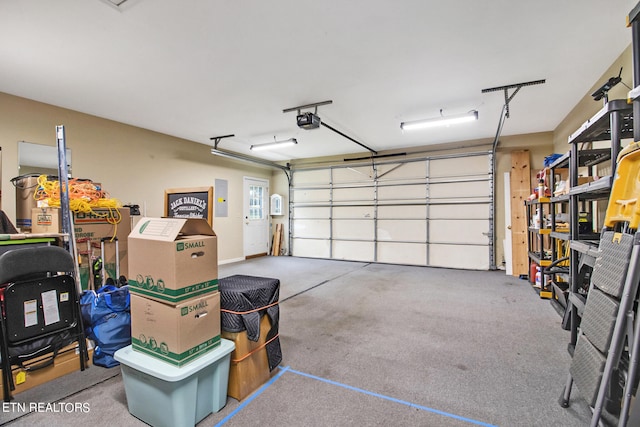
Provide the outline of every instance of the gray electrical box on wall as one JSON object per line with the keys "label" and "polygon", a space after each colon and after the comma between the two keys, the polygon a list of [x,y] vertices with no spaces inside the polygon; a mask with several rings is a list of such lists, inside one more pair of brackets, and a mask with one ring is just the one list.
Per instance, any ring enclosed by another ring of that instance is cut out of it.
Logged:
{"label": "gray electrical box on wall", "polygon": [[214,189],[215,207],[215,217],[228,217],[228,181],[220,179],[215,179]]}

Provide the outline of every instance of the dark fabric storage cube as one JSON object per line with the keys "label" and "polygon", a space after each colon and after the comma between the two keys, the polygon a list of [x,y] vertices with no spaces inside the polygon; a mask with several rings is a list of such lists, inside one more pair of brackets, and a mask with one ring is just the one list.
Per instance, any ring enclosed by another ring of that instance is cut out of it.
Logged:
{"label": "dark fabric storage cube", "polygon": [[266,347],[270,371],[277,367],[282,359],[279,337],[279,293],[280,283],[279,279],[241,275],[236,275],[219,279],[219,287],[221,306],[221,330],[229,332],[240,332],[246,330],[248,339],[255,342],[260,338],[260,320],[262,315],[268,315],[272,326],[266,338],[267,342]]}

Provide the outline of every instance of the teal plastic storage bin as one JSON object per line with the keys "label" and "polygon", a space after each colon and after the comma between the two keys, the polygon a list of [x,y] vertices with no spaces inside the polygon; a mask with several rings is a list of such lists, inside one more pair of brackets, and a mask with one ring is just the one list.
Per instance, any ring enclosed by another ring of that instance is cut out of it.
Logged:
{"label": "teal plastic storage bin", "polygon": [[114,356],[120,363],[129,412],[134,416],[155,427],[191,427],[213,412],[217,412],[225,406],[227,398],[227,390],[230,360],[230,355],[236,345],[230,340],[222,339],[219,347],[181,367],[176,367],[140,352],[134,351],[130,345],[117,351]]}

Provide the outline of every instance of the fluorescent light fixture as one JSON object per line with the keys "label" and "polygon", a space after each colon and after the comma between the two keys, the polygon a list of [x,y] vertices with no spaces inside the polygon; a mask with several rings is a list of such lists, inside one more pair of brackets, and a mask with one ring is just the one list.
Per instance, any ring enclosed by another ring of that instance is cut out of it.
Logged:
{"label": "fluorescent light fixture", "polygon": [[474,110],[467,113],[458,115],[436,117],[436,118],[406,122],[402,122],[400,126],[402,130],[414,130],[440,126],[445,126],[473,121],[478,119],[478,110]]}
{"label": "fluorescent light fixture", "polygon": [[268,143],[253,145],[250,146],[250,150],[254,151],[265,150],[284,147],[288,146],[292,146],[297,144],[297,140],[294,138],[290,138],[286,140],[275,141]]}

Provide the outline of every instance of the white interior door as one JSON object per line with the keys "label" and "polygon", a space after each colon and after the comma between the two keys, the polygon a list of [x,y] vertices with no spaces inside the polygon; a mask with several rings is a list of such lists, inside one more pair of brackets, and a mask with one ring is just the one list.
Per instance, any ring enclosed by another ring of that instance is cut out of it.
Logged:
{"label": "white interior door", "polygon": [[244,224],[243,228],[244,252],[245,257],[267,254],[269,245],[268,230],[268,208],[269,190],[268,181],[254,178],[244,177],[243,183],[244,188],[243,192],[244,196]]}

